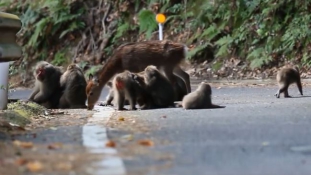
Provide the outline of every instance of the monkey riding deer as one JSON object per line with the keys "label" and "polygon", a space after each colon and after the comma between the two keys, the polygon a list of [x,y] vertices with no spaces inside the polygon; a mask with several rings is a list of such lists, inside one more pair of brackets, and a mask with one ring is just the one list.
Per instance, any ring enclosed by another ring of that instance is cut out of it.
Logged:
{"label": "monkey riding deer", "polygon": [[279,89],[275,95],[278,99],[280,97],[280,93],[284,93],[284,97],[286,98],[291,97],[288,92],[288,88],[291,84],[296,83],[297,86],[301,95],[303,95],[303,93],[301,81],[299,69],[296,65],[295,67],[286,67],[279,70],[276,77],[277,83],[278,83]]}
{"label": "monkey riding deer", "polygon": [[72,108],[70,109],[79,108],[86,108],[85,101],[86,103],[86,97],[85,90],[87,82],[86,81],[83,72],[81,68],[74,64],[70,64],[67,68],[67,69],[63,74],[60,79],[60,85],[63,90],[63,93],[60,99],[59,107],[62,108]]}
{"label": "monkey riding deer", "polygon": [[35,85],[31,94],[28,100],[31,101],[35,102],[46,107],[47,108],[58,108],[59,102],[59,100],[62,94],[60,86],[60,78],[62,74],[62,73],[61,69],[45,61],[41,61],[36,64],[33,74],[35,77]]}
{"label": "monkey riding deer", "polygon": [[220,106],[216,105],[213,104],[211,99],[212,91],[211,87],[208,83],[204,82],[202,82],[195,91],[188,94],[183,98],[182,103],[182,107],[185,109],[203,109],[220,108],[224,108],[224,106]]}
{"label": "monkey riding deer", "polygon": [[156,40],[157,41],[146,41],[135,43],[128,43],[120,46],[116,50],[112,56],[103,67],[99,75],[99,83],[94,83],[93,81],[89,81],[86,90],[88,106],[89,110],[93,109],[94,105],[98,100],[102,90],[105,85],[115,74],[120,73],[126,70],[133,72],[138,72],[142,71],[149,65],[154,65],[165,74],[172,84],[175,84],[174,74],[182,78],[186,85],[187,89],[187,93],[191,92],[190,82],[188,74],[181,69],[180,64],[185,60],[187,47],[183,44],[165,40],[160,41]]}

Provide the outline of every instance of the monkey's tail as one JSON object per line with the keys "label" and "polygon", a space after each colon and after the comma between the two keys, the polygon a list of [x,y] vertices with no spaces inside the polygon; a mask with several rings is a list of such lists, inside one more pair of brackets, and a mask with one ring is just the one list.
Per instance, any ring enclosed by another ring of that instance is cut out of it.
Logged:
{"label": "monkey's tail", "polygon": [[184,52],[184,57],[186,57],[189,50],[189,49],[185,43],[183,48]]}
{"label": "monkey's tail", "polygon": [[223,106],[212,104],[210,108],[212,109],[215,108],[225,108],[227,106]]}

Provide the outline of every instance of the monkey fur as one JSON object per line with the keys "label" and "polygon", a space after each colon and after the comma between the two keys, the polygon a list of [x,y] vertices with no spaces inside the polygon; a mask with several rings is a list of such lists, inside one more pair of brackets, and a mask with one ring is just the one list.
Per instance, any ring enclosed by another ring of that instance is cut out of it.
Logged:
{"label": "monkey fur", "polygon": [[171,41],[167,40],[158,41],[157,39],[153,41],[146,41],[131,43],[124,44],[118,47],[113,54],[111,58],[109,58],[99,73],[98,80],[98,84],[93,81],[88,81],[86,90],[88,105],[89,110],[93,109],[94,105],[98,100],[100,95],[103,88],[106,84],[114,75],[122,72],[126,70],[130,71],[135,73],[143,71],[148,65],[154,65],[174,84],[176,80],[173,75],[177,75],[179,77],[183,80],[185,84],[187,89],[187,93],[191,92],[190,81],[189,75],[181,69],[180,65],[185,61],[186,56],[187,48],[184,44]]}
{"label": "monkey fur", "polygon": [[211,95],[212,95],[212,91],[211,87],[208,83],[204,82],[202,82],[195,91],[194,91],[190,93],[185,96],[184,97],[182,101],[182,107],[185,109],[201,109],[220,108],[224,108],[224,106],[220,106],[212,104]]}
{"label": "monkey fur", "polygon": [[[176,79],[176,82],[174,87],[176,92],[175,101],[181,101],[183,98],[187,93],[186,85],[180,77],[174,75]],[[114,92],[112,87],[112,83],[110,80],[107,84],[108,87],[110,88],[107,96],[105,101],[100,103],[101,106],[112,106],[113,104],[112,102],[114,98]],[[144,80],[143,76],[144,72],[139,72],[141,73],[131,73],[134,80],[141,84],[144,84]],[[125,104],[123,105],[129,105],[129,104],[128,100],[125,100]],[[139,98],[138,101],[139,103]]]}
{"label": "monkey fur", "polygon": [[86,97],[85,90],[87,82],[86,82],[82,69],[75,64],[70,64],[67,68],[67,69],[62,75],[60,79],[60,85],[63,90],[63,94],[60,100],[59,108],[69,108],[73,109],[82,108],[86,108]]}
{"label": "monkey fur", "polygon": [[35,85],[31,94],[28,100],[31,101],[35,102],[48,108],[52,108],[53,109],[58,108],[59,102],[60,96],[61,98],[60,78],[62,74],[62,73],[61,69],[45,61],[41,61],[36,64],[33,74],[35,78]]}
{"label": "monkey fur", "polygon": [[276,78],[279,88],[276,94],[274,95],[278,98],[279,98],[281,93],[284,93],[284,97],[286,98],[291,97],[288,92],[288,88],[291,84],[296,83],[297,86],[301,95],[303,95],[303,91],[301,81],[299,70],[300,69],[296,66],[294,67],[286,67],[279,70],[277,74]]}
{"label": "monkey fur", "polygon": [[113,90],[114,94],[113,96],[115,99],[117,110],[125,110],[124,106],[125,100],[129,101],[130,106],[129,110],[136,110],[136,104],[139,100],[139,104],[141,105],[145,102],[140,102],[148,99],[147,94],[144,87],[133,78],[133,73],[126,71],[122,72],[124,73],[120,73],[115,76],[112,82]]}
{"label": "monkey fur", "polygon": [[152,102],[152,108],[164,108],[174,106],[175,92],[173,87],[171,83],[155,66],[151,65],[150,65],[145,68],[144,73],[144,82],[146,86],[146,89],[151,98]]}

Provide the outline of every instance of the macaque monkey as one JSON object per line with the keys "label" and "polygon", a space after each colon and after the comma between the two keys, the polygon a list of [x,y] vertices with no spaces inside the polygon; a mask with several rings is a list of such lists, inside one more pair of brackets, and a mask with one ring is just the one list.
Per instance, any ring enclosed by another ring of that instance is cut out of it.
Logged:
{"label": "macaque monkey", "polygon": [[67,69],[63,74],[60,79],[60,85],[63,90],[63,94],[60,100],[59,108],[63,108],[72,108],[70,109],[79,108],[86,108],[86,93],[85,95],[86,81],[83,72],[81,68],[74,64],[70,64],[67,68]]}
{"label": "macaque monkey", "polygon": [[[102,102],[99,103],[100,106],[113,106],[114,95],[114,91],[112,86],[112,82],[110,80],[106,85],[110,88],[107,97],[106,95],[106,100]],[[129,105],[129,102],[126,98],[124,104],[125,105]]]}
{"label": "macaque monkey", "polygon": [[[176,92],[175,100],[180,102],[187,93],[186,85],[185,84],[182,79],[177,76],[174,75],[176,79],[176,82],[174,87]],[[110,88],[107,96],[105,101],[100,103],[99,105],[104,106],[112,106],[113,104],[112,102],[114,98],[114,92],[112,87],[112,83],[110,80],[106,85]],[[134,80],[138,81],[141,84],[143,84],[144,79],[143,77],[144,71],[138,74],[132,73]],[[128,99],[127,101],[126,99],[124,105],[129,105]],[[139,103],[139,98],[138,101]]]}
{"label": "macaque monkey", "polygon": [[41,61],[36,64],[33,74],[35,78],[35,85],[31,94],[28,100],[31,101],[35,102],[48,108],[58,108],[59,100],[61,96],[60,82],[60,78],[62,74],[61,69],[45,61]]}
{"label": "macaque monkey", "polygon": [[109,60],[106,63],[101,70],[99,74],[98,83],[96,83],[93,81],[88,81],[86,90],[88,105],[89,110],[93,109],[95,104],[98,100],[100,95],[103,88],[106,84],[115,74],[120,73],[126,70],[130,71],[135,73],[143,71],[148,65],[153,65],[163,72],[165,76],[169,79],[173,85],[176,81],[173,75],[175,74],[183,80],[186,85],[187,89],[187,93],[191,92],[190,82],[189,75],[181,69],[180,64],[184,61],[186,56],[187,48],[184,44],[174,42],[166,40],[159,41],[158,39],[154,41],[146,41],[134,43],[129,43],[119,46]]}
{"label": "macaque monkey", "polygon": [[[136,104],[139,98],[140,101],[149,99],[146,91],[143,85],[141,84],[132,77],[134,76],[131,72],[127,71],[122,72],[124,73],[120,73],[115,76],[112,82],[116,106],[117,106],[117,110],[125,110],[124,106],[125,100],[128,100],[130,105],[130,110],[136,110]],[[140,102],[140,105],[143,105],[144,102]]]}
{"label": "macaque monkey", "polygon": [[182,107],[185,109],[201,109],[220,108],[224,108],[224,106],[220,106],[212,104],[211,96],[212,94],[211,86],[207,83],[206,82],[202,82],[195,91],[188,94],[183,98],[182,103]]}
{"label": "macaque monkey", "polygon": [[284,96],[285,98],[290,97],[288,92],[288,88],[291,84],[296,83],[297,86],[301,95],[303,95],[303,93],[301,81],[299,69],[296,65],[295,67],[288,67],[280,69],[277,74],[276,78],[279,88],[279,89],[275,95],[278,99],[280,97],[280,93],[284,93]]}
{"label": "macaque monkey", "polygon": [[167,107],[174,106],[175,92],[173,87],[169,80],[162,74],[160,72],[155,66],[151,65],[145,68],[144,75],[144,81],[146,85],[146,89],[147,91],[150,95],[152,102],[153,107],[151,108],[163,108]]}

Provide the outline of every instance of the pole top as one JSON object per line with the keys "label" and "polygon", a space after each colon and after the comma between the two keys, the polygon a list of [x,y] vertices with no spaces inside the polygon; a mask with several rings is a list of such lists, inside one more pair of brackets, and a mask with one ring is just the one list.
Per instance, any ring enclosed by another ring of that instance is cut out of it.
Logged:
{"label": "pole top", "polygon": [[156,15],[156,21],[159,23],[163,24],[166,20],[166,16],[164,14],[160,13]]}

